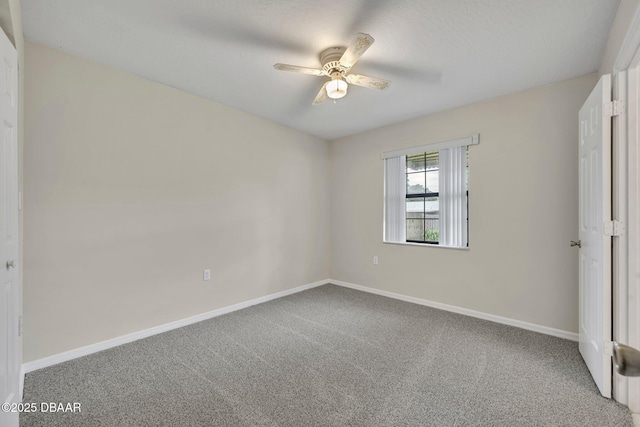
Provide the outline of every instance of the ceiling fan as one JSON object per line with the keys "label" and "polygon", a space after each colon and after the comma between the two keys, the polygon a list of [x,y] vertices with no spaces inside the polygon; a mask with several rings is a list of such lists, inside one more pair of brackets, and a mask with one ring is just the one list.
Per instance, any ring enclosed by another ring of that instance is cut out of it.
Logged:
{"label": "ceiling fan", "polygon": [[383,79],[356,74],[348,74],[351,68],[374,42],[373,36],[359,32],[347,47],[333,47],[326,49],[320,53],[320,61],[323,69],[318,69],[278,63],[273,65],[275,69],[283,71],[290,71],[313,75],[330,77],[330,80],[325,83],[314,100],[313,105],[319,104],[325,101],[327,97],[335,100],[343,97],[347,94],[348,83],[364,87],[382,90],[387,88],[391,82]]}

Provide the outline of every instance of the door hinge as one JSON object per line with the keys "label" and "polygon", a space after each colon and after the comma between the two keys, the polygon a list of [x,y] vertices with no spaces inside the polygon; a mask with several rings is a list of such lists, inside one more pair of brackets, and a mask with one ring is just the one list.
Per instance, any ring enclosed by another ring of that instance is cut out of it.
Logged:
{"label": "door hinge", "polygon": [[624,101],[619,100],[615,100],[610,102],[604,103],[603,108],[603,112],[606,117],[611,117],[618,116],[626,112],[626,106]]}
{"label": "door hinge", "polygon": [[603,351],[606,356],[613,356],[613,342],[611,341],[604,341]]}
{"label": "door hinge", "polygon": [[624,223],[617,220],[610,221],[604,221],[604,235],[613,237],[617,236],[621,236],[625,231],[624,227]]}

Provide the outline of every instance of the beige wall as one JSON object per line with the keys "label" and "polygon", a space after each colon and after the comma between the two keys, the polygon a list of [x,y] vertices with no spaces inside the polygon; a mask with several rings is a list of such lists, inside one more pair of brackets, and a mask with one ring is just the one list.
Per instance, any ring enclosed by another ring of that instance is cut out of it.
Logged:
{"label": "beige wall", "polygon": [[[569,248],[569,241],[577,237],[578,184],[577,153],[577,113],[596,82],[595,74],[417,119],[334,141],[331,145],[331,278],[339,280],[457,306],[577,333],[578,311],[577,250]],[[379,156],[382,152],[467,136],[480,132],[480,145],[470,147],[470,247],[469,251],[382,243],[383,197],[383,163]],[[372,265],[372,256],[379,256],[379,265]]]}
{"label": "beige wall", "polygon": [[[329,277],[328,144],[323,140],[141,78],[28,42],[26,46],[26,134],[24,179],[25,253],[24,298],[25,318],[24,363],[33,360]],[[212,270],[211,282],[201,280],[204,267]]]}

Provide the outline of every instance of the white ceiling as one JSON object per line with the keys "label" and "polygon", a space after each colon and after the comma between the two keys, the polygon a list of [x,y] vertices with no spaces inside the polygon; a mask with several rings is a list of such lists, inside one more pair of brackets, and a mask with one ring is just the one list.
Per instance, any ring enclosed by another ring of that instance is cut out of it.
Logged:
{"label": "white ceiling", "polygon": [[[333,139],[431,113],[595,72],[599,66],[619,0],[280,0],[22,0],[23,31],[28,39],[153,80],[326,139]],[[316,106],[310,104],[327,78],[273,70],[274,62],[320,68],[318,53],[329,46],[345,46],[358,31],[370,34],[377,40],[351,71],[393,81],[385,92],[350,85],[348,95],[336,103],[329,102]]]}

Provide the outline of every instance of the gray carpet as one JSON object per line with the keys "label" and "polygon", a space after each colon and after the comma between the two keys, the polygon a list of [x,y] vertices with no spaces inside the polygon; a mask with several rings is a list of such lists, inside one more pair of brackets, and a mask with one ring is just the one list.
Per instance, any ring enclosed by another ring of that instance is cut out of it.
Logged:
{"label": "gray carpet", "polygon": [[331,285],[326,285],[31,373],[26,376],[24,402],[81,402],[81,413],[21,414],[20,426],[456,426],[633,426],[628,409],[600,396],[578,352],[577,343],[524,330]]}

